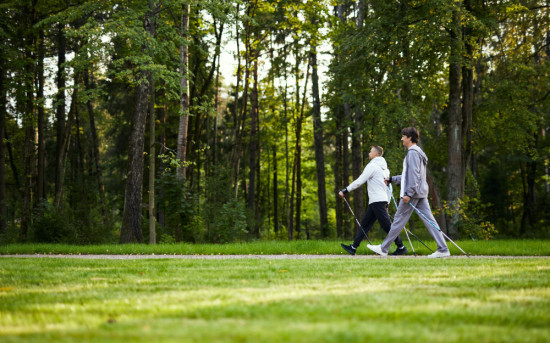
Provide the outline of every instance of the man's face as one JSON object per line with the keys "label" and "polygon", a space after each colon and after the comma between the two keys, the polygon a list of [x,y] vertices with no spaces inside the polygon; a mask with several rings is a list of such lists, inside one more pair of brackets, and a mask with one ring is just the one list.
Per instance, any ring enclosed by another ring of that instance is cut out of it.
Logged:
{"label": "man's face", "polygon": [[411,137],[407,137],[406,135],[402,135],[402,138],[401,139],[403,143],[403,147],[404,146],[408,148],[412,143]]}
{"label": "man's face", "polygon": [[370,152],[369,153],[369,157],[371,160],[376,157],[378,156],[378,152],[375,148],[371,148]]}

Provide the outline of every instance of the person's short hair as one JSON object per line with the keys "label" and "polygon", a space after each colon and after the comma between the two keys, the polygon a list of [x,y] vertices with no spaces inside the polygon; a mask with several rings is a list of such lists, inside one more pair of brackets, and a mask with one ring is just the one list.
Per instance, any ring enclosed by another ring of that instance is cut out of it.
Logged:
{"label": "person's short hair", "polygon": [[401,132],[401,134],[406,136],[410,138],[413,143],[418,143],[418,141],[420,137],[419,133],[417,129],[413,127],[406,127],[408,128],[404,128]]}
{"label": "person's short hair", "polygon": [[379,156],[383,156],[384,151],[382,147],[380,146],[376,146],[376,145],[371,148],[373,148],[377,151]]}

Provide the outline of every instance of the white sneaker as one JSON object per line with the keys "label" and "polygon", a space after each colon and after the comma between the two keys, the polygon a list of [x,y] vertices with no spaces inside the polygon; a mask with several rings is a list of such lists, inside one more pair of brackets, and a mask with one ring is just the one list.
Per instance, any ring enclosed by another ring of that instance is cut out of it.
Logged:
{"label": "white sneaker", "polygon": [[429,258],[437,258],[448,257],[450,256],[450,252],[449,251],[445,252],[441,252],[437,251],[427,256]]}
{"label": "white sneaker", "polygon": [[368,248],[377,254],[383,256],[383,257],[387,257],[388,254],[383,252],[381,248],[381,245],[375,245],[367,244],[367,248]]}

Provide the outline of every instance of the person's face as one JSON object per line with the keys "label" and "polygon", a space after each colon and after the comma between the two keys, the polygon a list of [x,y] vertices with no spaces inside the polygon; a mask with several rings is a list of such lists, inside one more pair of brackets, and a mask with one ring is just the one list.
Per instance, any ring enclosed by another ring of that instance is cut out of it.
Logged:
{"label": "person's face", "polygon": [[408,148],[409,147],[412,145],[412,138],[410,137],[405,136],[407,135],[402,135],[402,137],[401,139],[403,143],[403,146]]}
{"label": "person's face", "polygon": [[371,148],[370,152],[369,153],[369,157],[371,160],[376,157],[379,156],[378,153],[378,152],[375,148]]}

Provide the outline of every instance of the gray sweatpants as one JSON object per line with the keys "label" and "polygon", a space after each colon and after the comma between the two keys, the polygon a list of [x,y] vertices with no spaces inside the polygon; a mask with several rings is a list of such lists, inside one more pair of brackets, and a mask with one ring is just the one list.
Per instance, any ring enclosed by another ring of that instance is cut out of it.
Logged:
{"label": "gray sweatpants", "polygon": [[[408,221],[414,210],[413,207],[401,200],[397,209],[390,231],[381,245],[381,250],[386,253],[389,251],[390,246],[403,229]],[[442,252],[447,252],[448,248],[442,233],[431,224],[421,215],[419,215],[424,224],[427,228],[430,234],[436,242],[437,246],[437,251]],[[427,198],[413,198],[409,201],[432,222],[438,226],[438,225],[431,211]]]}

